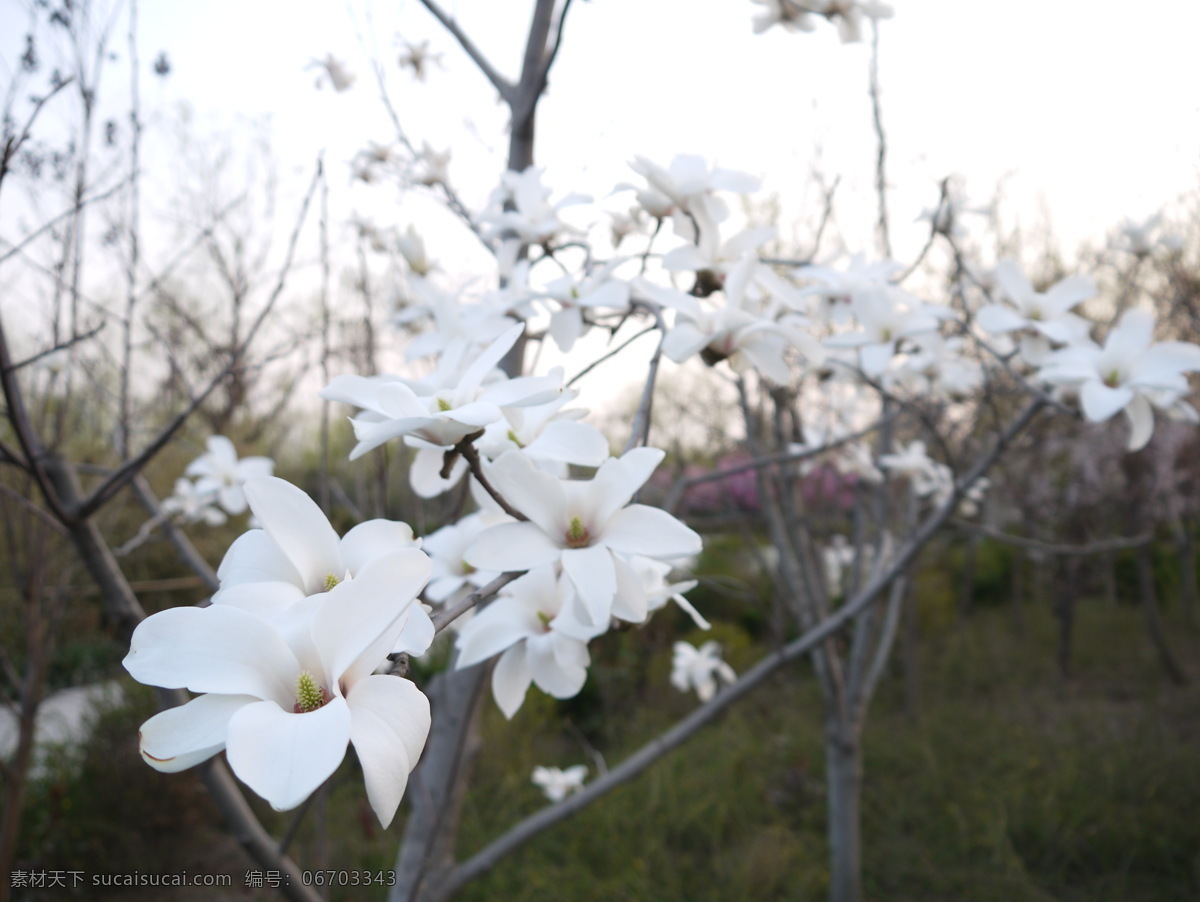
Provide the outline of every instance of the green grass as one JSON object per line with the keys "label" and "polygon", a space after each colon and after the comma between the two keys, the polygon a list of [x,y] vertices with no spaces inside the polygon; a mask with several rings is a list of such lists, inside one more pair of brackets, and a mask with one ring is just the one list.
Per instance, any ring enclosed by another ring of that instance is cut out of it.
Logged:
{"label": "green grass", "polygon": [[[867,898],[900,902],[1060,900],[1064,902],[1179,902],[1200,898],[1200,687],[1172,688],[1159,671],[1136,609],[1088,602],[1079,611],[1074,680],[1065,683],[1056,673],[1054,625],[1048,613],[1026,610],[1027,636],[1018,637],[1005,607],[978,608],[960,632],[946,627],[920,644],[919,716],[906,712],[898,667],[884,680],[867,727],[863,829]],[[828,875],[819,695],[805,663],[777,677],[638,779],[523,847],[462,893],[465,900],[686,900],[824,899]],[[599,642],[588,686],[578,699],[559,703],[533,690],[511,724],[490,704],[485,715],[485,741],[463,816],[459,850],[464,857],[545,802],[528,778],[535,764],[595,766],[593,750],[614,764],[697,703],[668,686],[670,643],[686,622],[665,611],[661,622]],[[133,748],[137,724],[154,709],[149,693],[138,693],[136,710],[107,714],[97,739],[84,749],[80,777],[64,766],[32,787],[22,860],[116,872],[185,865],[191,838],[210,835],[219,822],[193,774],[161,775],[142,765]],[[381,832],[365,806],[358,766],[349,759],[332,782],[327,840],[332,867],[390,868],[403,824]],[[740,627],[724,623],[715,631],[735,669],[744,670],[762,651]],[[1174,650],[1200,680],[1199,636],[1168,610]],[[310,814],[292,846],[302,866],[315,867],[316,830]],[[256,805],[277,835],[290,818]],[[249,863],[230,862],[238,879]]]}

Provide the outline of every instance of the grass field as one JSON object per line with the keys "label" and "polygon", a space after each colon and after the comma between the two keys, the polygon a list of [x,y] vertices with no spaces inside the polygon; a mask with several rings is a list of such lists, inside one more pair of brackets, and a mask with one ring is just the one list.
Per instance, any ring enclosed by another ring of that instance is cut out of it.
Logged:
{"label": "grass field", "polygon": [[[867,725],[863,834],[867,898],[895,902],[1062,900],[1066,902],[1185,902],[1200,898],[1200,636],[1175,608],[1165,612],[1176,652],[1197,683],[1172,687],[1159,670],[1136,608],[1094,601],[1079,608],[1073,679],[1061,679],[1056,666],[1054,622],[1048,613],[1026,605],[1023,637],[1006,607],[978,608],[961,629],[927,624],[918,650],[917,711],[908,710],[898,663],[883,684]],[[688,900],[820,900],[826,895],[827,857],[819,697],[806,664],[776,678],[655,768],[514,854],[462,895],[466,900]],[[109,713],[94,741],[32,788],[22,856],[27,865],[107,871],[227,869],[239,887],[250,864],[229,844],[218,859],[203,850],[218,823],[194,775],[160,775],[136,759],[136,725],[153,707],[152,696],[134,691],[135,709]],[[511,724],[488,705],[483,749],[461,827],[460,852],[466,855],[545,801],[528,779],[535,764],[597,766],[594,754],[614,763],[697,703],[668,686],[670,641],[679,622],[628,631],[598,650],[589,684],[578,699],[559,703],[533,691]],[[356,765],[349,761],[335,777],[329,800],[328,857],[333,867],[390,868],[402,824],[381,833],[366,809]],[[716,628],[735,669],[744,669],[763,650],[738,628],[727,624]],[[292,846],[303,867],[315,867],[316,834],[310,813]],[[257,898],[257,893],[210,894],[162,898]],[[281,832],[288,820],[262,807],[269,823]]]}

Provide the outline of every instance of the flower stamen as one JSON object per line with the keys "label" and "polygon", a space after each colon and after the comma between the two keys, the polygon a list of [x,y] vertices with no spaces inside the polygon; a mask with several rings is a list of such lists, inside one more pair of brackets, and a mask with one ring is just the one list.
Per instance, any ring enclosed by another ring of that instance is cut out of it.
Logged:
{"label": "flower stamen", "polygon": [[317,683],[314,677],[308,670],[301,672],[297,678],[296,700],[293,707],[293,713],[308,713],[318,709],[330,701],[331,697],[328,691]]}
{"label": "flower stamen", "polygon": [[588,546],[590,542],[590,535],[581,518],[577,516],[571,518],[568,530],[566,536],[566,545],[570,548],[580,548]]}

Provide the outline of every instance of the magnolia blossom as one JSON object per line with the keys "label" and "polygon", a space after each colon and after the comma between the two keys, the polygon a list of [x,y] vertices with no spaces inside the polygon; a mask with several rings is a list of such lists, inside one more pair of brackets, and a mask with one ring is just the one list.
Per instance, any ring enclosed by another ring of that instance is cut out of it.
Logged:
{"label": "magnolia blossom", "polygon": [[[713,196],[715,191],[722,190],[744,195],[758,189],[759,180],[747,174],[710,165],[703,157],[696,155],[679,155],[665,168],[642,156],[638,156],[628,165],[646,179],[648,187],[639,189],[635,186],[622,185],[618,188],[636,188],[638,201],[649,214],[660,220],[676,212],[715,222],[722,221],[729,214],[725,205]],[[695,238],[694,234],[687,234],[687,238]]]}
{"label": "magnolia blossom", "polygon": [[535,684],[546,693],[557,698],[571,698],[583,688],[590,659],[586,642],[607,629],[607,623],[597,626],[582,623],[572,616],[568,603],[574,591],[569,579],[556,575],[554,566],[542,566],[532,570],[510,584],[498,598],[473,617],[459,632],[457,667],[464,668],[501,654],[492,673],[493,696],[505,716],[511,719],[522,704],[530,685]]}
{"label": "magnolia blossom", "polygon": [[211,495],[228,514],[237,515],[245,512],[247,505],[242,486],[247,480],[272,476],[274,462],[269,458],[260,456],[238,459],[236,448],[230,440],[224,436],[214,435],[206,440],[207,453],[193,461],[185,470],[185,475],[196,477],[195,492],[198,496]]}
{"label": "magnolia blossom", "polygon": [[336,92],[343,92],[351,88],[356,80],[355,74],[349,69],[345,63],[329,53],[324,60],[315,61],[312,65],[322,70],[321,74],[318,78],[316,84],[319,89],[325,83],[326,79]]}
{"label": "magnolia blossom", "polygon": [[844,574],[847,568],[854,562],[856,555],[856,549],[843,534],[835,534],[830,537],[828,544],[822,547],[820,552],[822,567],[828,594],[835,598],[842,595],[844,590]]}
{"label": "magnolia blossom", "polygon": [[850,322],[851,303],[857,295],[885,290],[890,284],[891,278],[905,268],[900,264],[890,260],[870,262],[863,254],[855,254],[849,260],[844,270],[827,265],[811,264],[799,267],[793,272],[796,279],[809,283],[798,292],[798,297],[813,297],[822,302],[814,309],[809,311],[817,322],[829,322],[840,325]]}
{"label": "magnolia blossom", "polygon": [[[262,528],[248,531],[232,543],[217,572],[221,587],[213,597],[213,605],[237,607],[276,624],[285,624],[292,613],[306,598],[355,580],[372,565],[409,552],[419,545],[407,523],[377,519],[360,523],[340,538],[323,513],[305,492],[279,478],[256,479],[245,486],[250,506]],[[434,635],[432,622],[419,604],[405,611],[395,650],[421,654],[427,649]]]}
{"label": "magnolia blossom", "polygon": [[763,310],[754,296],[752,282],[757,261],[748,254],[725,278],[723,291],[700,298],[640,280],[635,284],[640,292],[677,313],[663,341],[663,354],[679,364],[698,354],[711,366],[725,359],[738,372],[753,368],[778,385],[791,381],[791,370],[785,358],[792,349],[800,350],[808,361],[819,364],[824,358],[824,352],[819,343],[805,331],[801,320],[783,321],[775,319],[778,304]]}
{"label": "magnolia blossom", "polygon": [[653,507],[627,503],[665,456],[660,449],[637,448],[604,462],[591,480],[561,480],[537,468],[524,454],[513,450],[501,456],[489,469],[489,477],[500,495],[527,517],[527,521],[502,524],[485,531],[467,550],[464,558],[475,567],[499,570],[527,569],[559,563],[575,588],[584,609],[583,619],[592,625],[606,627],[610,616],[641,623],[648,613],[644,586],[629,565],[628,556],[637,554],[662,560],[698,554],[701,547],[700,536],[670,515]]}
{"label": "magnolia blossom", "polygon": [[976,322],[981,329],[994,334],[1005,334],[1022,330],[1021,353],[1026,362],[1037,365],[1051,349],[1049,343],[1072,344],[1087,340],[1088,322],[1069,311],[1073,307],[1096,294],[1096,288],[1089,278],[1075,275],[1062,280],[1043,293],[1036,291],[1017,263],[1011,260],[1001,260],[995,267],[993,277],[1009,304],[989,304],[980,308],[976,315]]}
{"label": "magnolia blossom", "polygon": [[1139,258],[1148,256],[1160,247],[1172,250],[1178,250],[1184,246],[1184,239],[1176,234],[1159,234],[1162,224],[1163,218],[1161,213],[1156,213],[1141,222],[1127,218],[1123,221],[1119,236],[1111,242],[1110,247],[1128,252]]}
{"label": "magnolia blossom", "polygon": [[686,642],[675,642],[673,649],[672,673],[670,679],[673,686],[683,693],[694,689],[702,702],[708,701],[716,692],[719,680],[731,685],[736,679],[736,675],[730,666],[721,659],[720,645],[714,641],[710,641],[697,648]]}
{"label": "magnolia blossom", "polygon": [[613,311],[626,311],[629,305],[630,291],[628,283],[612,278],[612,270],[623,261],[618,260],[579,280],[567,275],[544,286],[544,297],[553,301],[556,308],[551,313],[549,332],[555,343],[563,353],[569,353],[585,330],[584,310],[606,309]]}
{"label": "magnolia blossom", "polygon": [[467,516],[455,523],[444,526],[423,539],[422,547],[432,559],[432,575],[424,594],[430,602],[443,602],[465,587],[480,588],[500,575],[500,571],[478,570],[465,562],[464,555],[465,550],[479,534],[491,526],[511,519],[506,515],[480,511]]}
{"label": "magnolia blossom", "polygon": [[794,0],[753,0],[751,1],[766,8],[753,18],[753,33],[760,34],[778,24],[786,31],[801,31],[810,32],[816,29],[816,22],[812,11]]}
{"label": "magnolia blossom", "polygon": [[415,43],[405,41],[403,51],[398,55],[397,62],[401,69],[410,69],[417,81],[424,82],[428,67],[435,63],[440,65],[442,55],[430,51],[428,40]]}
{"label": "magnolia blossom", "polygon": [[542,170],[530,167],[519,173],[509,170],[503,174],[501,184],[493,194],[488,210],[479,217],[480,222],[488,227],[487,236],[502,241],[497,256],[500,272],[506,274],[511,271],[521,247],[528,245],[550,246],[562,234],[580,235],[582,231],[561,219],[560,212],[565,207],[589,201],[590,197],[579,194],[571,194],[551,205],[550,200],[551,191],[542,184]]}
{"label": "magnolia blossom", "polygon": [[549,801],[556,803],[561,801],[570,794],[582,790],[588,769],[585,765],[576,765],[565,769],[554,767],[536,766],[532,773],[531,782],[542,789]]}
{"label": "magnolia blossom", "polygon": [[897,350],[897,345],[901,340],[938,330],[940,320],[952,315],[948,309],[925,304],[894,286],[888,285],[875,290],[856,292],[851,299],[851,308],[860,327],[858,331],[839,334],[826,339],[825,346],[833,348],[858,348],[861,368],[868,377],[878,377],[886,370]]}
{"label": "magnolia blossom", "polygon": [[914,493],[920,498],[935,493],[945,482],[944,476],[939,470],[940,464],[928,456],[925,443],[919,440],[915,440],[906,445],[901,445],[897,451],[879,456],[879,468],[909,478]]}
{"label": "magnolia blossom", "polygon": [[699,584],[696,580],[688,580],[678,583],[670,583],[667,579],[673,568],[671,564],[638,555],[630,557],[629,564],[642,581],[647,600],[647,610],[651,613],[664,607],[668,601],[674,602],[693,622],[698,628],[706,630],[711,629],[711,625],[683,595]]}
{"label": "magnolia blossom", "polygon": [[1130,309],[1124,313],[1101,347],[1090,343],[1077,345],[1051,353],[1045,360],[1038,376],[1043,380],[1077,392],[1085,417],[1091,422],[1104,422],[1120,411],[1125,414],[1131,425],[1129,451],[1139,450],[1147,444],[1153,432],[1155,407],[1168,411],[1181,404],[1190,387],[1184,372],[1200,370],[1200,346],[1183,342],[1153,342],[1154,315],[1139,309]]}
{"label": "magnolia blossom", "polygon": [[228,520],[226,514],[214,506],[217,495],[210,491],[199,492],[193,482],[185,478],[176,479],[173,495],[162,501],[162,512],[169,514],[177,514],[186,522],[203,522],[209,526],[220,526]]}
{"label": "magnolia blossom", "polygon": [[335,771],[352,742],[363,769],[369,802],[385,828],[391,822],[431,725],[427,700],[411,682],[394,676],[373,674],[396,644],[415,598],[429,577],[430,561],[421,551],[409,547],[369,563],[356,577],[298,601],[285,622],[272,623],[234,605],[171,608],[147,618],[135,629],[124,666],[136,680],[151,685],[203,693],[183,706],[153,716],[140,729],[140,751],[154,768],[173,773],[204,761],[224,749],[234,774],[279,811],[297,807]]}
{"label": "magnolia blossom", "polygon": [[502,417],[502,407],[536,405],[552,400],[562,391],[563,373],[559,367],[546,376],[506,379],[495,367],[516,342],[524,327],[518,324],[505,332],[485,350],[461,373],[448,365],[444,355],[438,372],[429,380],[415,381],[392,375],[373,377],[346,375],[336,377],[320,393],[322,398],[351,404],[364,410],[359,416],[351,419],[358,443],[350,454],[351,461],[389,440],[410,434],[432,445],[449,447]]}

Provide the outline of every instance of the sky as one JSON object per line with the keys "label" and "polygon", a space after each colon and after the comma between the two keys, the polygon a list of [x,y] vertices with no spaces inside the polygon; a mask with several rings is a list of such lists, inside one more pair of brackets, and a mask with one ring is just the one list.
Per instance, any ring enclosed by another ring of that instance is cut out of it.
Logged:
{"label": "sky", "polygon": [[[1007,0],[1002,5],[940,0],[895,0],[896,15],[881,25],[880,77],[898,255],[922,239],[914,217],[936,200],[937,183],[951,172],[965,177],[968,193],[985,201],[1002,178],[1015,210],[1028,218],[1047,208],[1068,246],[1113,225],[1121,216],[1144,217],[1195,185],[1200,154],[1200,90],[1193,45],[1200,28],[1200,4],[1147,0],[1135,5],[1099,0]],[[828,180],[841,176],[847,202],[864,197],[862,209],[838,216],[849,235],[870,240],[874,143],[867,92],[868,47],[840,44],[832,27],[823,24],[814,34],[751,33],[756,6],[747,0],[707,3],[701,15],[694,0],[580,0],[574,4],[539,126],[537,156],[552,185],[602,196],[632,175],[625,164],[635,153],[664,161],[679,152],[700,153],[764,177],[764,189],[797,198],[816,161]],[[209,0],[203,3],[143,0],[138,5],[140,53],[145,61],[165,49],[173,65],[169,79],[143,79],[143,105],[165,125],[176,122],[185,103],[195,130],[246,136],[246,122],[269,120],[273,149],[286,173],[308,173],[319,151],[335,166],[346,163],[368,140],[389,140],[391,132],[368,67],[372,58],[383,62],[400,116],[414,141],[453,149],[452,175],[470,202],[483,202],[503,162],[505,116],[490,87],[418,1],[344,4],[322,0]],[[516,74],[530,0],[446,0],[446,6],[502,72]],[[401,39],[430,41],[441,62],[421,85],[394,64]],[[314,61],[330,53],[346,61],[359,79],[346,93],[315,89]],[[5,66],[10,66],[27,16],[19,0],[0,0]],[[396,199],[366,199],[359,193],[343,203],[384,209]],[[123,101],[126,81],[118,62],[108,86]],[[119,29],[113,47],[123,55],[125,36]]]}
{"label": "sky", "polygon": [[[971,201],[984,204],[1002,183],[1008,221],[1030,226],[1046,216],[1067,250],[1085,240],[1100,241],[1126,216],[1141,220],[1196,187],[1200,154],[1200,89],[1193,42],[1200,31],[1200,4],[1145,0],[1135,5],[1101,0],[1007,0],[1002,4],[939,0],[895,0],[895,16],[881,23],[879,70],[888,155],[888,198],[896,258],[912,259],[928,232],[918,215],[936,203],[941,178],[961,176]],[[474,240],[431,203],[384,187],[352,184],[348,162],[368,141],[391,142],[393,133],[371,73],[372,60],[381,63],[397,112],[414,143],[452,149],[450,176],[468,205],[482,207],[504,164],[506,115],[493,90],[448,35],[416,0],[340,3],[327,0],[138,0],[138,47],[144,65],[165,50],[173,67],[168,78],[141,78],[141,104],[146,122],[144,218],[158,222],[180,217],[171,182],[196,171],[196,156],[232,151],[223,179],[262,181],[272,166],[279,177],[279,228],[288,228],[319,154],[328,162],[332,221],[358,213],[383,225],[416,226],[449,270],[477,271],[484,261]],[[699,3],[692,0],[577,0],[572,6],[563,46],[539,114],[536,156],[557,195],[575,191],[603,198],[620,182],[636,180],[627,162],[639,154],[664,163],[677,153],[696,153],[762,177],[764,191],[782,197],[781,231],[786,235],[821,215],[811,175],[840,180],[834,235],[847,249],[873,252],[875,143],[868,92],[869,46],[840,44],[833,28],[823,22],[814,33],[751,32],[757,6],[748,0]],[[443,0],[500,71],[516,75],[532,0]],[[129,101],[126,25],[131,0],[95,0],[114,17],[113,62],[102,91],[114,111]],[[0,0],[0,84],[11,74],[29,15],[26,1]],[[422,84],[395,65],[403,42],[428,40],[440,60]],[[329,53],[345,61],[358,78],[348,92],[318,88],[319,60]],[[20,233],[10,196],[0,208],[0,239]],[[273,161],[252,167],[238,161],[266,139]],[[180,153],[178,134],[187,133],[192,151]],[[349,244],[344,228],[333,239]]]}
{"label": "sky", "polygon": [[[1030,218],[1047,208],[1068,246],[1111,226],[1123,216],[1144,217],[1195,185],[1200,154],[1200,78],[1196,77],[1194,38],[1200,31],[1200,4],[1147,0],[1135,6],[1103,0],[1011,0],[999,5],[954,0],[897,0],[895,17],[882,23],[880,71],[893,212],[899,253],[924,237],[912,220],[935,201],[938,181],[952,172],[965,177],[968,193],[986,201],[1002,178],[1015,210]],[[867,93],[868,47],[841,44],[829,25],[812,34],[750,33],[756,6],[746,0],[705,4],[702,16],[694,0],[581,0],[575,3],[539,123],[538,162],[548,167],[548,183],[601,196],[632,175],[625,164],[635,153],[664,161],[679,152],[699,153],[763,177],[765,190],[798,197],[816,159],[828,180],[841,175],[848,200],[865,196],[865,231],[848,212],[838,222],[851,234],[869,241],[875,145]],[[164,103],[186,97],[200,123],[216,127],[271,115],[275,150],[296,170],[308,170],[317,151],[343,163],[369,139],[387,140],[391,134],[367,67],[372,56],[384,62],[402,121],[414,140],[454,149],[451,173],[469,201],[482,202],[502,166],[505,118],[491,88],[418,2],[347,6],[319,0],[181,3],[142,0],[142,46],[167,49],[175,69],[161,92]],[[446,5],[502,72],[515,74],[531,2],[459,0]],[[422,85],[394,66],[399,38],[429,41],[443,59]],[[329,53],[346,60],[359,79],[349,92],[315,91],[312,61]]]}

